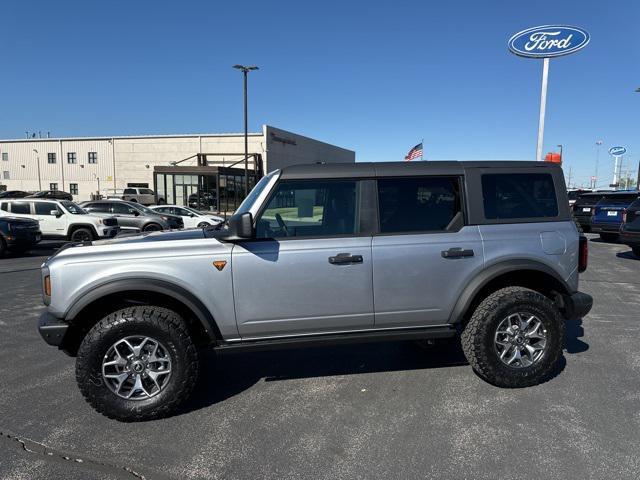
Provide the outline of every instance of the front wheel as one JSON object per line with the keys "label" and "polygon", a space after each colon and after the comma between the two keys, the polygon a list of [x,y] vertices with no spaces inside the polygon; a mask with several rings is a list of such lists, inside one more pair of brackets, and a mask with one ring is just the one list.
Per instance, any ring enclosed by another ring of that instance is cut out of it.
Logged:
{"label": "front wheel", "polygon": [[99,321],[88,333],[81,343],[76,362],[76,380],[83,395],[89,404],[97,411],[108,417],[122,421],[138,421],[160,418],[171,414],[190,396],[196,383],[199,369],[198,354],[185,322],[178,314],[165,308],[152,306],[137,306],[116,311]]}
{"label": "front wheel", "polygon": [[148,232],[161,231],[162,229],[162,227],[160,225],[153,223],[146,225],[143,229],[144,232]]}
{"label": "front wheel", "polygon": [[206,228],[210,226],[210,224],[206,222],[200,222],[197,226],[197,228]]}
{"label": "front wheel", "polygon": [[87,228],[79,228],[74,230],[70,236],[70,240],[76,242],[85,242],[93,240],[94,238],[93,232]]}
{"label": "front wheel", "polygon": [[547,380],[556,368],[561,356],[564,337],[564,323],[556,306],[545,296],[535,291],[520,287],[508,287],[496,291],[483,300],[477,308],[462,332],[462,345],[466,358],[478,375],[490,383],[500,387],[515,388],[535,385]]}

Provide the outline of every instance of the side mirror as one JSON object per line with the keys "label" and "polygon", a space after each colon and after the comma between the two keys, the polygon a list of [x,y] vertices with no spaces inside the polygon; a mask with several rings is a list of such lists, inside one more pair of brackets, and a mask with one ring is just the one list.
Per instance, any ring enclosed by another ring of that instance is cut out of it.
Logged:
{"label": "side mirror", "polygon": [[253,224],[253,218],[251,212],[247,212],[238,215],[234,215],[228,220],[230,236],[229,239],[252,239],[255,235]]}
{"label": "side mirror", "polygon": [[133,211],[133,215],[137,217],[138,216],[140,215],[139,211],[134,209]]}
{"label": "side mirror", "polygon": [[50,211],[50,215],[54,216],[58,218],[62,215],[62,213],[56,209]]}

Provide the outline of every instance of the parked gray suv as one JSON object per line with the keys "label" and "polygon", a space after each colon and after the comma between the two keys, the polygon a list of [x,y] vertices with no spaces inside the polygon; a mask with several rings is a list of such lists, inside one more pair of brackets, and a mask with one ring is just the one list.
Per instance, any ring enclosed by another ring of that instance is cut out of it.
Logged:
{"label": "parked gray suv", "polygon": [[500,387],[523,387],[540,383],[554,374],[563,351],[564,319],[577,319],[590,312],[592,297],[578,291],[578,273],[586,268],[587,250],[571,217],[561,168],[541,162],[405,162],[307,165],[276,170],[261,180],[224,227],[149,234],[68,246],[47,260],[41,269],[45,309],[38,329],[46,342],[76,356],[76,377],[80,390],[91,405],[106,416],[129,422],[168,415],[190,396],[200,372],[198,349],[232,350],[273,348],[339,342],[460,337],[466,358],[480,377]]}
{"label": "parked gray suv", "polygon": [[86,211],[96,215],[108,216],[117,218],[118,224],[122,230],[133,229],[146,232],[153,231],[184,228],[184,223],[181,216],[157,212],[137,203],[118,200],[97,200],[83,202],[81,205]]}

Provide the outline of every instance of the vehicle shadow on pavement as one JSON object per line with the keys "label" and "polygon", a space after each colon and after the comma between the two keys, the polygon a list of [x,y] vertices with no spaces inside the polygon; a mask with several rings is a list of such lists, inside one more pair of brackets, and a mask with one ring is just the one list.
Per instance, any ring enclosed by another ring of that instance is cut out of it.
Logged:
{"label": "vehicle shadow on pavement", "polygon": [[205,352],[202,364],[203,370],[200,381],[192,398],[181,410],[178,415],[210,406],[239,394],[261,380],[268,382],[296,379],[363,374],[367,373],[442,368],[468,365],[459,343],[453,340],[444,340],[429,346],[415,342],[386,342],[302,348],[256,352],[235,353],[227,352],[220,354]]}
{"label": "vehicle shadow on pavement", "polygon": [[[188,413],[222,402],[241,393],[260,381],[270,382],[286,380],[362,374],[380,372],[403,371],[469,366],[457,339],[440,340],[433,345],[420,342],[387,342],[303,348],[256,352],[227,352],[217,355],[213,352],[204,352],[200,380],[193,396],[180,410],[177,415]],[[590,347],[580,339],[584,334],[581,320],[567,321],[565,350],[569,354],[584,352]],[[545,381],[555,378],[566,367],[566,359],[563,354],[557,367]]]}
{"label": "vehicle shadow on pavement", "polygon": [[638,261],[640,261],[640,258],[636,257],[630,249],[629,251],[616,253],[616,257],[626,259]]}
{"label": "vehicle shadow on pavement", "polygon": [[589,345],[585,342],[579,339],[584,337],[584,331],[582,319],[577,320],[567,320],[565,323],[565,348],[568,354],[574,354],[579,353],[589,350]]}

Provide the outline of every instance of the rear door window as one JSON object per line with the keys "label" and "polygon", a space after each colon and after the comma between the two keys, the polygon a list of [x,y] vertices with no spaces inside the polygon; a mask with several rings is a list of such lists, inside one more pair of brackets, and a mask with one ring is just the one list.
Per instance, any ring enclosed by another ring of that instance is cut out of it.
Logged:
{"label": "rear door window", "polygon": [[490,219],[519,219],[557,217],[559,213],[556,194],[552,175],[545,173],[510,173],[506,174],[482,174],[482,187],[485,218]]}
{"label": "rear door window", "polygon": [[53,211],[58,211],[57,205],[53,203],[43,202],[35,202],[35,211],[36,215],[51,216]]}
{"label": "rear door window", "polygon": [[459,183],[458,177],[404,177],[378,180],[378,196],[380,223],[380,233],[423,232],[444,231],[461,210]]}
{"label": "rear door window", "polygon": [[11,204],[11,212],[13,213],[20,214],[24,214],[28,215],[31,214],[30,207],[30,203],[28,202],[10,202]]}

